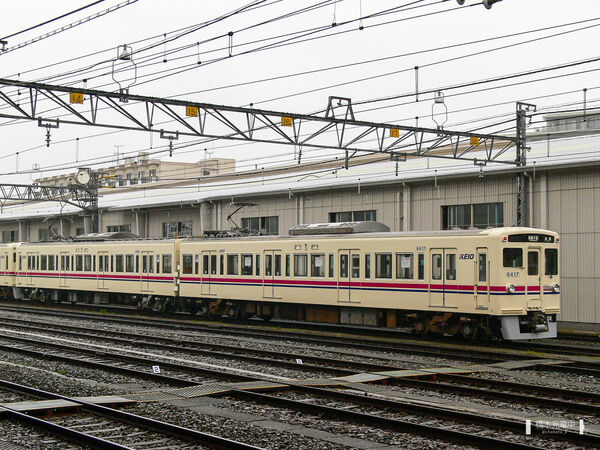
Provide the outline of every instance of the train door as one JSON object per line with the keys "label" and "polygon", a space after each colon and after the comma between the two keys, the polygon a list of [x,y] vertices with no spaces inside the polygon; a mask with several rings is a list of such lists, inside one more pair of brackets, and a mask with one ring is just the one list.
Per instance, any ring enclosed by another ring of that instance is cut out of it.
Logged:
{"label": "train door", "polygon": [[430,273],[429,292],[430,306],[443,307],[456,307],[458,294],[457,271],[457,253],[456,249],[450,248],[442,248],[438,249],[430,249],[430,258],[431,264]]}
{"label": "train door", "polygon": [[276,285],[278,277],[281,277],[282,257],[281,250],[265,250],[263,254],[264,258],[263,296],[265,298],[280,298],[279,291]]}
{"label": "train door", "polygon": [[142,261],[141,282],[141,291],[151,291],[150,278],[154,272],[154,252],[150,251],[141,251]]}
{"label": "train door", "polygon": [[28,285],[33,285],[33,277],[34,267],[35,257],[36,257],[34,252],[27,252],[25,271],[26,269],[26,280],[25,284]]}
{"label": "train door", "polygon": [[66,252],[60,252],[59,257],[59,287],[68,287],[68,276],[70,269],[70,255]]}
{"label": "train door", "polygon": [[360,252],[356,249],[342,249],[338,251],[338,256],[339,266],[337,283],[338,299],[339,302],[360,302]]}
{"label": "train door", "polygon": [[[97,289],[106,289],[106,272],[108,268],[108,263],[109,257],[108,252],[104,251],[98,251],[98,261],[97,284]],[[68,255],[66,259],[68,260]]]}
{"label": "train door", "polygon": [[528,307],[537,306],[541,307],[543,288],[541,285],[540,265],[541,259],[541,249],[538,247],[528,247],[527,252],[527,270],[526,281],[527,305]]}
{"label": "train door", "polygon": [[212,283],[212,279],[217,273],[217,255],[216,251],[210,250],[206,251],[202,251],[201,254],[202,265],[201,284],[201,294],[206,295],[214,295],[211,287]]}
{"label": "train door", "polygon": [[0,268],[2,275],[1,280],[2,278],[2,284],[4,285],[8,285],[9,276],[8,269],[8,252],[4,252],[2,256],[0,256]]}
{"label": "train door", "polygon": [[476,309],[488,309],[490,298],[490,280],[488,255],[487,248],[477,248],[476,253],[474,281],[475,302]]}

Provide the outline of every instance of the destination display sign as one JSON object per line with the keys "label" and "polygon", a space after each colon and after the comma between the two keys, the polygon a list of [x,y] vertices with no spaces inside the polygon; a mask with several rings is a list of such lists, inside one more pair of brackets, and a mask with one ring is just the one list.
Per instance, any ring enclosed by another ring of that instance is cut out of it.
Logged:
{"label": "destination display sign", "polygon": [[541,243],[554,243],[555,241],[554,236],[542,234],[514,234],[508,236],[508,242],[520,242]]}

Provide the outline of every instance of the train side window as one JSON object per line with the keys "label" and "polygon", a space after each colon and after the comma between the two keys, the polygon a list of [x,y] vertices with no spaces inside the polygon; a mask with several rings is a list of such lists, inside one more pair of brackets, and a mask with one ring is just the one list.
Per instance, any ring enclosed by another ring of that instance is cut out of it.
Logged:
{"label": "train side window", "polygon": [[558,249],[545,249],[545,275],[558,275]]}
{"label": "train side window", "polygon": [[76,270],[79,271],[83,271],[83,255],[76,255]]}
{"label": "train side window", "polygon": [[162,262],[163,268],[163,273],[171,274],[172,272],[172,259],[171,255],[163,255],[162,260],[163,258],[163,264]]}
{"label": "train side window", "polygon": [[[36,270],[39,270],[39,260],[40,256],[38,254],[36,257]],[[8,255],[7,258],[7,264],[6,268],[8,268]]]}
{"label": "train side window", "polygon": [[[124,259],[123,255],[116,255],[115,262],[115,271],[118,272],[123,272],[124,270]],[[151,266],[151,260],[149,265]]]}
{"label": "train side window", "polygon": [[414,257],[413,253],[396,253],[396,279],[413,279],[414,275],[413,271]]}
{"label": "train side window", "polygon": [[290,269],[291,263],[291,258],[289,254],[286,254],[285,263],[286,263],[285,268],[285,275],[286,277],[290,277],[290,273],[291,267]]}
{"label": "train side window", "polygon": [[209,274],[209,255],[205,254],[202,259],[202,273],[206,275]]}
{"label": "train side window", "polygon": [[257,254],[256,257],[256,265],[255,272],[256,276],[260,276],[260,269],[261,271],[260,264],[260,255]]}
{"label": "train side window", "polygon": [[13,253],[13,263],[16,263],[16,253]]}
{"label": "train side window", "polygon": [[239,255],[237,254],[228,254],[227,257],[227,275],[237,275],[239,270]]}
{"label": "train side window", "polygon": [[55,270],[55,266],[54,255],[48,255],[48,270]]}
{"label": "train side window", "polygon": [[160,255],[156,255],[156,273],[160,273],[160,269],[161,265],[160,260]]}
{"label": "train side window", "polygon": [[273,260],[273,255],[268,254],[266,255],[265,256],[265,276],[272,276],[272,272],[273,268],[272,266]]}
{"label": "train side window", "polygon": [[114,272],[114,255],[111,255],[110,266],[110,271],[113,272]]}
{"label": "train side window", "polygon": [[523,268],[523,253],[522,249],[518,248],[503,248],[503,266],[511,268]]}
{"label": "train side window", "polygon": [[352,278],[360,278],[360,255],[352,255],[352,270],[351,272]]}
{"label": "train side window", "polygon": [[311,277],[325,277],[325,254],[311,254]]}
{"label": "train side window", "polygon": [[95,273],[96,269],[96,255],[93,255],[93,259],[92,257],[93,263],[93,270]]}
{"label": "train side window", "polygon": [[365,278],[367,278],[367,279],[371,277],[371,271],[370,267],[371,263],[371,259],[370,254],[365,254]]}
{"label": "train side window", "polygon": [[334,276],[334,260],[335,262],[334,254],[329,254],[329,277],[333,278]]}
{"label": "train side window", "polygon": [[446,280],[456,280],[456,254],[446,254]]}
{"label": "train side window", "polygon": [[[99,255],[99,272],[103,272],[104,264],[104,257],[103,255]],[[64,261],[61,261],[62,265],[63,263],[63,269],[64,267]],[[62,258],[64,259],[64,255]]]}
{"label": "train side window", "polygon": [[192,273],[192,269],[193,263],[192,265],[193,259],[193,255],[189,254],[185,254],[183,255],[182,264],[182,273],[185,274],[190,274]]}
{"label": "train side window", "polygon": [[307,276],[307,261],[308,259],[306,254],[295,254],[294,257],[294,276]]}
{"label": "train side window", "polygon": [[211,255],[210,261],[211,259],[210,273],[213,274],[217,274],[217,255]]}
{"label": "train side window", "polygon": [[418,254],[418,279],[420,280],[424,280],[425,268],[425,255],[423,254]]}
{"label": "train side window", "polygon": [[75,270],[75,262],[74,255],[72,255],[70,256],[71,262],[71,266],[72,270]]}
{"label": "train side window", "polygon": [[282,267],[282,256],[280,255],[275,255],[274,263],[275,276],[281,276],[282,272],[281,265]]}
{"label": "train side window", "polygon": [[142,273],[147,273],[148,271],[148,257],[147,255],[143,255],[142,258]]}
{"label": "train side window", "polygon": [[224,274],[224,255],[220,255],[220,267],[219,274],[222,275]]}
{"label": "train side window", "polygon": [[41,255],[41,270],[47,270],[47,255]]}
{"label": "train side window", "polygon": [[529,251],[528,254],[528,275],[538,275],[539,269],[539,252],[537,251]]}
{"label": "train side window", "polygon": [[339,278],[348,278],[348,255],[346,254],[340,254],[340,261]]}
{"label": "train side window", "polygon": [[[84,255],[84,271],[91,271],[92,269],[92,259],[91,255]],[[50,265],[50,258],[49,260],[49,267]]]}
{"label": "train side window", "polygon": [[241,274],[244,275],[253,275],[253,255],[249,254],[242,254],[241,257]]}
{"label": "train side window", "polygon": [[481,282],[486,282],[487,280],[487,255],[484,253],[479,253],[478,258],[478,281]]}
{"label": "train side window", "polygon": [[135,264],[136,266],[135,271],[136,273],[140,273],[139,262],[139,255],[135,255]]}
{"label": "train side window", "polygon": [[385,253],[383,254],[376,254],[376,278],[392,278],[392,253]]}
{"label": "train side window", "polygon": [[[194,258],[194,274],[200,274],[200,266],[199,268],[200,262],[200,257],[197,253]],[[164,260],[163,262],[163,267],[164,265]],[[170,269],[169,272],[170,274]]]}
{"label": "train side window", "polygon": [[134,255],[126,255],[125,258],[125,271],[133,273],[134,271]]}
{"label": "train side window", "polygon": [[435,280],[441,280],[442,276],[442,255],[440,254],[432,254],[432,279]]}

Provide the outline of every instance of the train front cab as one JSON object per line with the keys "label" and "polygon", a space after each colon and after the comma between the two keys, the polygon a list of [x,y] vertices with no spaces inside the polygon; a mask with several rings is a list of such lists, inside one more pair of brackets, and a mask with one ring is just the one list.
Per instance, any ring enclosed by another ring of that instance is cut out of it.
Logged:
{"label": "train front cab", "polygon": [[559,251],[559,236],[555,233],[543,230],[529,230],[520,232],[507,232],[501,238],[501,255],[502,261],[499,277],[506,285],[497,286],[502,337],[507,340],[553,338],[557,336],[557,326],[556,317],[560,310]]}

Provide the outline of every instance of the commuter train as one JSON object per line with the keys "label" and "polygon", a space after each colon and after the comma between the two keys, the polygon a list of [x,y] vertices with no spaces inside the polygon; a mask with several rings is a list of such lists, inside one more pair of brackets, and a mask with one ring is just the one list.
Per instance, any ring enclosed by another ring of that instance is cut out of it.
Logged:
{"label": "commuter train", "polygon": [[422,334],[449,334],[466,337],[497,336],[506,339],[533,339],[557,337],[556,317],[560,310],[559,257],[559,235],[542,229],[508,227],[483,230],[467,230],[428,232],[390,232],[386,226],[376,222],[351,222],[344,223],[299,225],[291,228],[289,236],[248,236],[158,239],[139,239],[130,233],[96,234],[59,242],[0,244],[0,284],[5,294],[16,299],[29,298],[36,301],[135,305],[139,308],[157,311],[184,311],[216,317],[228,316],[241,320],[252,316],[345,324],[411,328]]}

